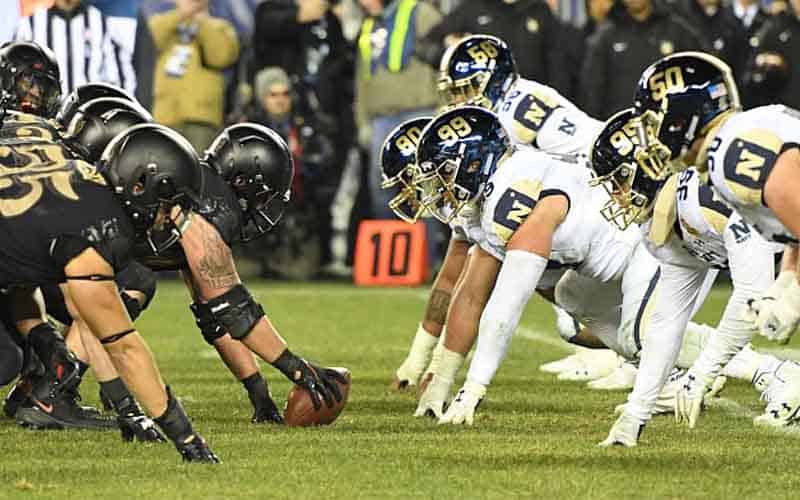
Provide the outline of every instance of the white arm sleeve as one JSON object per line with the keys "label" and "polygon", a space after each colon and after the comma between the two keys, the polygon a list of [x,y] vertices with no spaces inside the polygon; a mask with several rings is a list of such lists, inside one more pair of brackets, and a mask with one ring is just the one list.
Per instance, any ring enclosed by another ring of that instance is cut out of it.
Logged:
{"label": "white arm sleeve", "polygon": [[748,309],[747,300],[758,297],[768,289],[774,280],[774,247],[751,230],[749,236],[745,238],[739,233],[739,242],[732,231],[726,230],[724,236],[728,252],[729,264],[733,286],[733,290],[716,331],[711,337],[693,366],[693,371],[710,376],[717,376],[724,365],[750,341],[755,331],[753,323],[744,318]]}
{"label": "white arm sleeve", "polygon": [[467,380],[488,386],[504,358],[523,311],[535,290],[547,264],[547,259],[533,253],[520,250],[512,250],[507,253],[490,298],[481,316],[476,351],[468,372]]}
{"label": "white arm sleeve", "polygon": [[649,420],[657,398],[670,372],[675,365],[689,320],[707,271],[703,269],[688,268],[662,263],[661,274],[657,287],[655,309],[642,337],[645,339],[641,353],[639,368],[634,387],[629,396],[625,411],[643,422]]}

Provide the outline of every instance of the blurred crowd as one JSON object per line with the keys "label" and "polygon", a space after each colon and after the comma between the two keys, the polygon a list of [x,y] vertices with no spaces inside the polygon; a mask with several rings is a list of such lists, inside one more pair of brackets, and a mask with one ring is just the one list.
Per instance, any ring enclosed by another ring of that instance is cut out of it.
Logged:
{"label": "blurred crowd", "polygon": [[[800,0],[438,0],[7,0],[18,5],[0,20],[0,39],[32,39],[53,48],[60,62],[64,94],[87,81],[106,81],[133,90],[157,121],[181,131],[201,153],[224,124],[250,120],[270,126],[286,139],[294,155],[296,171],[291,208],[276,231],[251,245],[242,258],[254,263],[254,272],[274,278],[348,278],[358,220],[394,217],[385,204],[392,194],[381,190],[378,157],[384,138],[396,125],[412,117],[432,115],[439,104],[436,87],[438,63],[447,46],[467,34],[488,33],[506,40],[515,54],[521,76],[552,86],[595,118],[604,119],[630,104],[631,92],[643,69],[659,57],[682,50],[701,50],[715,54],[733,67],[745,108],[776,102],[800,109]],[[434,221],[428,223],[429,254],[434,264],[441,254],[448,234]]]}

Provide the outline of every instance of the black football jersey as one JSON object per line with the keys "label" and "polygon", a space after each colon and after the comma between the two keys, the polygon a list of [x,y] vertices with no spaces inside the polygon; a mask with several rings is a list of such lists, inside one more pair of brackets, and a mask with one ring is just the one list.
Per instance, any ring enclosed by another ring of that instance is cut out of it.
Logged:
{"label": "black football jersey", "polygon": [[59,140],[57,128],[52,122],[28,114],[8,112],[0,129],[0,286],[20,284],[27,285],[38,285],[63,282],[65,278],[63,268],[74,257],[91,245],[117,270],[124,268],[127,264],[133,239],[133,229],[127,216],[113,193],[95,167],[73,156]]}
{"label": "black football jersey", "polygon": [[[195,216],[200,215],[215,228],[228,246],[232,247],[239,239],[241,231],[242,217],[237,198],[230,187],[213,168],[201,162],[201,168],[205,169],[204,174],[204,187],[200,202],[193,209]],[[135,258],[140,262],[154,270],[160,271],[185,269],[187,266],[186,257],[180,244],[175,245],[157,255],[153,253],[151,247],[145,242],[136,243]]]}

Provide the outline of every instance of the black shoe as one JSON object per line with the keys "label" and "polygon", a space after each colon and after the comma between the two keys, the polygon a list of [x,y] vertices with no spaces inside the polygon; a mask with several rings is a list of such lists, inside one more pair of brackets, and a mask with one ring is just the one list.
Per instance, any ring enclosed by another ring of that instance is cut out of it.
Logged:
{"label": "black shoe", "polygon": [[185,442],[180,443],[176,443],[176,447],[182,456],[184,461],[190,462],[213,463],[219,463],[220,461],[218,457],[212,452],[205,441],[200,435],[195,433],[188,438]]}
{"label": "black shoe", "polygon": [[76,413],[82,415],[87,418],[96,418],[102,415],[101,411],[94,407],[80,405],[81,397],[77,384],[76,386],[65,389],[62,394],[61,398],[65,399],[70,406],[75,409]]}
{"label": "black shoe", "polygon": [[108,430],[119,429],[116,419],[105,417],[86,411],[71,398],[61,396],[42,400],[30,398],[27,403],[20,406],[16,413],[15,418],[18,424],[24,427],[38,430],[45,429],[75,429]]}
{"label": "black shoe", "polygon": [[34,379],[29,377],[24,377],[19,379],[12,389],[8,393],[5,398],[3,410],[5,415],[9,418],[14,418],[15,415],[19,407],[23,405],[29,398],[34,383]]}
{"label": "black shoe", "polygon": [[256,408],[251,419],[251,423],[264,423],[283,424],[284,422],[283,417],[273,401],[269,398],[268,402],[263,404]]}

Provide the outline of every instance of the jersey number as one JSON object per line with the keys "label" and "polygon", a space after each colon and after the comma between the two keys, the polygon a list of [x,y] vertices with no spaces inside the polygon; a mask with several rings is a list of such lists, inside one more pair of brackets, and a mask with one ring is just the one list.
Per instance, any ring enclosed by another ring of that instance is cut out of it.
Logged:
{"label": "jersey number", "polygon": [[477,45],[472,46],[467,49],[467,52],[476,64],[486,64],[489,60],[489,59],[497,57],[498,53],[497,49],[492,42],[487,40],[482,42]]}
{"label": "jersey number", "polygon": [[395,142],[395,146],[401,151],[403,155],[407,156],[415,153],[421,134],[421,129],[418,127],[410,127],[403,135],[399,136]]}
{"label": "jersey number", "polygon": [[437,135],[441,140],[450,141],[450,140],[455,141],[466,136],[472,132],[470,124],[462,117],[456,116],[449,121],[449,122],[442,125],[437,129]]}

